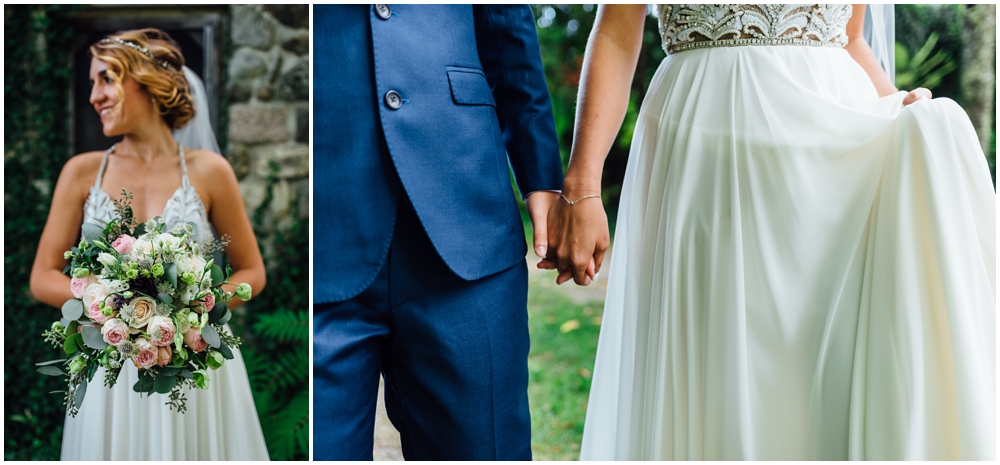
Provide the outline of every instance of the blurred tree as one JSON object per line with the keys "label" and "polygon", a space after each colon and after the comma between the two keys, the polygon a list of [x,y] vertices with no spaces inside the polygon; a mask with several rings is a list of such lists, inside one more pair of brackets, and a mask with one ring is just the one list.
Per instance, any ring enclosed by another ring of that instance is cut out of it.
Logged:
{"label": "blurred tree", "polygon": [[[929,43],[937,42],[930,46],[929,54],[925,56],[922,64],[926,64],[928,60],[940,56],[942,63],[951,63],[960,64],[963,47],[963,33],[965,13],[965,5],[946,5],[909,4],[895,6],[896,21],[897,79],[911,69],[905,66],[910,63],[900,63],[901,59],[918,59],[919,52]],[[941,80],[929,82],[934,85],[932,89],[935,97],[948,97],[964,105],[960,80],[961,70],[957,72],[948,72],[938,76]],[[934,69],[927,69],[924,77],[934,72]],[[906,50],[904,54],[899,53],[900,49]],[[921,82],[912,82],[908,84],[921,84]],[[907,88],[903,84],[899,84],[900,88]],[[918,81],[921,76],[914,76]],[[932,35],[938,39],[931,40]]]}
{"label": "blurred tree", "polygon": [[961,79],[964,107],[969,114],[978,135],[984,151],[988,156],[992,154],[995,161],[995,146],[991,136],[995,133],[994,121],[996,86],[996,4],[967,5],[964,25]]}
{"label": "blurred tree", "polygon": [[[585,48],[594,22],[597,6],[592,4],[582,5],[563,5],[542,4],[533,5],[546,77],[552,100],[556,125],[564,167],[568,162],[572,143],[577,93]],[[616,215],[621,185],[625,170],[634,126],[640,106],[653,75],[665,56],[661,46],[657,18],[650,14],[645,23],[642,48],[639,57],[626,116],[617,138],[618,143],[613,146],[606,160],[602,184],[603,197],[612,223]]]}

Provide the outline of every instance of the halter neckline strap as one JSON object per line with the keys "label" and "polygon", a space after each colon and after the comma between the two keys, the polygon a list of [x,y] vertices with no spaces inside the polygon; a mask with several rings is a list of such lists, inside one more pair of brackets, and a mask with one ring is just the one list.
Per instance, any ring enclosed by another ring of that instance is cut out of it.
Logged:
{"label": "halter neckline strap", "polygon": [[[118,145],[118,143],[116,143],[107,149],[103,156],[102,160],[95,183],[95,187],[100,188],[107,163],[110,154],[114,152]],[[188,188],[190,184],[188,178],[186,166],[185,153],[182,145],[178,144],[178,149],[182,174],[182,187]]]}

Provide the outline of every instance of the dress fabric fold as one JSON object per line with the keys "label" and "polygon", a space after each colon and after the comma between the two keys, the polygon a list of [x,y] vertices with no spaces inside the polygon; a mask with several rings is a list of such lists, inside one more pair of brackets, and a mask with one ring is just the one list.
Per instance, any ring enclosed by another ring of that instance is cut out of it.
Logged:
{"label": "dress fabric fold", "polygon": [[903,92],[880,99],[867,75],[842,47],[744,46],[694,49],[667,56],[653,78],[636,123],[621,199],[609,272],[609,283],[581,453],[581,459],[686,460],[878,459],[885,460],[995,459],[996,199],[987,164],[967,114],[951,100],[940,98],[902,106]]}

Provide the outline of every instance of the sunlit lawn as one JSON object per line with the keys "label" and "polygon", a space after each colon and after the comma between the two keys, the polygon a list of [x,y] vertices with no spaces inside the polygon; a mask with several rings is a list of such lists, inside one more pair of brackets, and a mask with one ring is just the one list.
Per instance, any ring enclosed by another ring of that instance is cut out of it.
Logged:
{"label": "sunlit lawn", "polygon": [[603,306],[603,301],[597,300],[582,304],[576,303],[565,294],[575,291],[571,282],[557,287],[554,283],[554,272],[531,273],[528,305],[531,346],[529,357],[529,401],[532,418],[532,447],[535,460],[578,460],[581,441]]}

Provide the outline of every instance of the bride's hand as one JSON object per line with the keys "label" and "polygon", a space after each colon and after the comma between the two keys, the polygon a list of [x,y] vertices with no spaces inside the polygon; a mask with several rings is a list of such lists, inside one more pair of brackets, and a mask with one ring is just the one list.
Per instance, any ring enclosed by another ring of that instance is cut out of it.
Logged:
{"label": "bride's hand", "polygon": [[905,106],[909,105],[921,99],[928,99],[928,100],[932,98],[932,94],[930,90],[921,87],[911,91],[904,97],[903,104]]}
{"label": "bride's hand", "polygon": [[589,285],[600,270],[604,255],[610,243],[607,217],[600,197],[581,199],[572,205],[563,199],[553,204],[548,216],[548,224],[549,246],[546,258],[539,263],[539,268],[554,268],[560,271],[556,284],[561,284],[572,278],[579,285]]}

